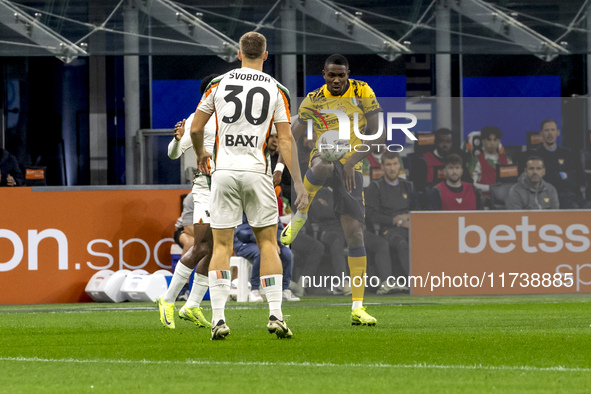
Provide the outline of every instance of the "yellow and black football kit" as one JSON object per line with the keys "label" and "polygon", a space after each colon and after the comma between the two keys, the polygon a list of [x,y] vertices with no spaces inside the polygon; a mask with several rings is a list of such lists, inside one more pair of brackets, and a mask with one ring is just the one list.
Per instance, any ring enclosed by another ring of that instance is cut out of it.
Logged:
{"label": "yellow and black football kit", "polygon": [[[349,118],[350,134],[349,145],[351,149],[339,162],[344,163],[356,151],[352,148],[358,146],[363,143],[354,132],[354,113],[358,113],[358,119],[357,123],[358,129],[361,134],[365,134],[365,129],[367,125],[367,117],[373,113],[382,110],[373,91],[367,83],[349,78],[348,82],[349,86],[346,92],[339,96],[334,96],[328,89],[326,84],[310,93],[309,93],[300,106],[298,113],[300,121],[306,123],[308,119],[312,120],[316,141],[320,135],[329,130],[339,130],[337,115],[330,113],[321,113],[322,109],[338,110],[346,114]],[[318,153],[316,147],[311,153],[310,159]],[[359,171],[363,163],[358,162],[355,167]]]}
{"label": "yellow and black football kit", "polygon": [[[363,144],[362,140],[358,138],[354,131],[355,124],[359,133],[364,134],[367,126],[367,118],[372,114],[382,110],[373,91],[367,83],[352,79],[348,79],[348,89],[342,95],[334,96],[325,85],[308,94],[300,106],[298,113],[300,121],[304,123],[311,119],[313,125],[315,140],[327,130],[339,130],[337,115],[332,113],[322,113],[322,109],[338,110],[346,114],[349,119],[350,136],[349,143],[350,150],[342,159],[334,162],[334,170],[332,175],[323,185],[333,187],[334,194],[335,212],[338,216],[346,214],[363,223],[365,214],[363,191],[362,161],[355,164],[355,188],[350,194],[346,189],[343,182],[344,164],[349,157],[356,152],[355,148]],[[309,194],[311,202],[319,186],[307,185],[307,179],[303,179]],[[317,147],[310,152],[310,167],[313,158],[318,155]],[[355,123],[355,113],[357,113],[357,120]],[[301,211],[307,212],[307,209]]]}

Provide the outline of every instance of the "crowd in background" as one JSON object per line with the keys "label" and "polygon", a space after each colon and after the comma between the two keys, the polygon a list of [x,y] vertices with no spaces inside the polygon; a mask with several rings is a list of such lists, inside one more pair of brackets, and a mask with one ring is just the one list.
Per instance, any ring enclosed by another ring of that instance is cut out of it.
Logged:
{"label": "crowd in background", "polygon": [[[541,121],[538,144],[510,149],[502,144],[502,131],[496,126],[485,126],[479,131],[471,133],[462,144],[457,144],[454,131],[444,128],[436,130],[431,136],[432,144],[416,145],[412,154],[388,152],[370,157],[373,167],[371,173],[373,179],[365,189],[366,221],[364,235],[368,252],[368,275],[376,275],[383,281],[378,290],[379,295],[409,290],[386,284],[386,277],[409,275],[409,241],[410,211],[425,210],[482,210],[497,209],[520,210],[547,209],[589,209],[591,204],[585,197],[585,175],[579,154],[558,145],[560,131],[556,120],[546,119]],[[319,242],[316,250],[324,249],[324,261],[332,273],[346,272],[346,245],[344,235],[334,211],[331,190],[325,186],[318,193],[310,209],[310,219],[304,229],[309,238],[307,246]],[[304,141],[300,148],[302,171],[307,169],[309,151],[314,146],[312,141]],[[289,181],[284,171],[281,183],[288,187]],[[285,194],[285,208],[289,207],[289,194]],[[314,262],[314,267],[307,267],[306,274],[320,265]],[[342,288],[338,292],[348,293],[349,289]],[[301,274],[293,275],[296,281]],[[298,258],[297,249],[293,254]]]}

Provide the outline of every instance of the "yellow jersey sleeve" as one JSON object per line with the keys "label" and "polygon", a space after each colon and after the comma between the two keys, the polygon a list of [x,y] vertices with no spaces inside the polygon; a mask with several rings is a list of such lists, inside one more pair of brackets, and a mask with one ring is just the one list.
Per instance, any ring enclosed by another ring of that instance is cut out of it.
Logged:
{"label": "yellow jersey sleeve", "polygon": [[364,114],[369,114],[381,110],[379,103],[375,94],[373,90],[367,83],[360,81],[356,81],[359,85],[358,89],[358,93],[361,100],[361,104]]}

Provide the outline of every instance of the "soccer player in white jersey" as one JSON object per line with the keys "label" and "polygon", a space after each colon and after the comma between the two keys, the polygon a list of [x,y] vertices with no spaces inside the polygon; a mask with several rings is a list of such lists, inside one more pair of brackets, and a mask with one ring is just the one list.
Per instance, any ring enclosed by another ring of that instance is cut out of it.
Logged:
{"label": "soccer player in white jersey", "polygon": [[[197,266],[190,295],[186,303],[179,311],[179,318],[193,322],[198,327],[211,327],[211,323],[204,317],[200,304],[209,286],[208,271],[212,249],[212,235],[210,227],[209,207],[211,176],[200,172],[194,177],[192,190],[194,203],[193,219],[194,227],[194,245],[180,260],[175,269],[170,285],[165,293],[157,299],[160,315],[160,320],[165,327],[175,329],[175,300],[192,273],[193,269]],[[168,147],[168,156],[172,159],[178,159],[184,152],[193,147],[190,135],[190,127],[194,116],[194,112],[187,120],[177,123],[174,137]],[[205,127],[204,142],[206,149],[213,149],[215,137],[216,126],[215,119],[211,118]],[[209,83],[219,75],[213,74],[203,78],[200,89],[202,96]]]}
{"label": "soccer player in white jersey", "polygon": [[211,225],[214,239],[213,254],[209,269],[209,284],[213,315],[212,340],[223,339],[230,333],[224,313],[225,304],[230,288],[229,262],[233,249],[234,228],[242,222],[242,211],[246,214],[249,223],[253,229],[261,255],[261,286],[269,304],[269,319],[267,330],[281,338],[290,338],[293,334],[284,321],[281,308],[282,296],[282,268],[278,252],[276,239],[278,218],[277,202],[272,182],[271,163],[265,144],[273,122],[276,126],[281,150],[292,176],[297,197],[295,205],[299,207],[307,206],[307,198],[298,165],[291,166],[292,150],[296,159],[297,152],[290,128],[289,92],[268,74],[262,72],[263,62],[267,59],[266,38],[258,32],[248,32],[241,37],[238,57],[242,63],[242,67],[231,71],[213,80],[198,106],[191,128],[191,136],[198,158],[199,170],[208,172],[208,161],[212,154],[206,150],[203,143],[204,127],[212,115],[217,121],[216,141],[213,151],[215,170],[212,175],[211,204]]}

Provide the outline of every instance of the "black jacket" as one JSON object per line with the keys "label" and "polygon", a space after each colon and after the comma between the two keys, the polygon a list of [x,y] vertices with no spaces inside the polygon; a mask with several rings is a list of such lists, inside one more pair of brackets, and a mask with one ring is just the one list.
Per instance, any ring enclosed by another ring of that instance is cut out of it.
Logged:
{"label": "black jacket", "polygon": [[[572,152],[565,148],[558,146],[555,151],[549,151],[541,145],[532,150],[532,155],[540,156],[544,161],[546,172],[544,180],[555,187],[559,193],[568,190],[580,195],[580,187],[584,185],[584,180],[582,166],[578,152]],[[567,174],[566,179],[563,179],[560,174],[562,172]]]}
{"label": "black jacket", "polygon": [[0,186],[7,186],[7,175],[11,175],[15,179],[17,186],[22,186],[24,183],[24,177],[17,160],[15,156],[5,150],[0,148],[0,171],[1,175],[0,180]]}
{"label": "black jacket", "polygon": [[412,182],[403,179],[399,179],[399,184],[394,186],[386,182],[383,177],[381,179],[371,182],[365,193],[366,215],[366,222],[373,224],[380,224],[382,228],[393,227],[393,218],[400,214],[408,213],[409,211],[420,210],[419,201]]}

